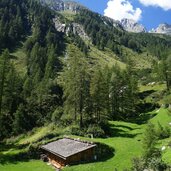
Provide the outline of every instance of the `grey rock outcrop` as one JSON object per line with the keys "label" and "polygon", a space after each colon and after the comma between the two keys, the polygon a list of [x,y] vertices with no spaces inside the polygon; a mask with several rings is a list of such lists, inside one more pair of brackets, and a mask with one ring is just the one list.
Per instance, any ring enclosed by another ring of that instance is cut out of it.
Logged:
{"label": "grey rock outcrop", "polygon": [[82,38],[82,39],[86,40],[90,40],[89,36],[85,33],[83,26],[77,23],[71,23],[68,25],[64,24],[66,23],[61,23],[59,18],[57,17],[53,19],[54,23],[55,23],[55,27],[57,31],[65,33],[67,35],[68,35],[70,31],[74,33],[75,34],[76,34]]}
{"label": "grey rock outcrop", "polygon": [[120,21],[116,20],[113,19],[105,16],[103,16],[103,20],[104,24],[109,25],[113,25],[111,26],[116,27],[122,29],[123,29],[122,25],[121,25]]}
{"label": "grey rock outcrop", "polygon": [[73,1],[65,0],[40,0],[40,1],[43,5],[47,5],[48,6],[52,9],[56,11],[71,11],[76,13],[80,11],[82,9],[86,7],[84,7],[78,3]]}
{"label": "grey rock outcrop", "polygon": [[162,24],[161,24],[155,29],[153,29],[149,32],[153,33],[164,34],[171,35],[171,25],[170,25],[166,23]]}
{"label": "grey rock outcrop", "polygon": [[122,21],[115,20],[105,16],[106,17],[103,17],[104,22],[105,24],[109,24],[113,26],[114,27],[119,28],[126,31],[130,32],[139,33],[143,32],[147,32],[145,27],[141,24],[138,23],[133,20],[129,19],[125,19],[127,18],[120,20]]}
{"label": "grey rock outcrop", "polygon": [[146,32],[146,29],[143,25],[138,23],[133,20],[129,19],[122,19],[120,23],[122,25],[123,29],[129,32],[136,32],[134,33]]}

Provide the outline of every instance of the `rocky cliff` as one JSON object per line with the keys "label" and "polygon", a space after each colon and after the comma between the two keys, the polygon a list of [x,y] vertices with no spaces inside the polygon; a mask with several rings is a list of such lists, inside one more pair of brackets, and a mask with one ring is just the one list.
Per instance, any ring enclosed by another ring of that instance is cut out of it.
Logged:
{"label": "rocky cliff", "polygon": [[170,25],[166,23],[162,24],[161,24],[155,29],[153,29],[149,32],[153,33],[164,34],[171,35],[171,25]]}
{"label": "rocky cliff", "polygon": [[86,33],[85,32],[83,26],[79,25],[81,24],[75,23],[74,22],[67,25],[64,23],[62,23],[58,17],[54,18],[53,21],[54,21],[56,30],[60,32],[66,33],[67,36],[70,31],[71,31],[75,34],[79,35],[83,40],[90,40],[90,39]]}
{"label": "rocky cliff", "polygon": [[142,25],[138,23],[133,20],[129,19],[122,19],[120,23],[122,25],[123,29],[129,32],[136,32],[134,33],[146,32],[146,28]]}
{"label": "rocky cliff", "polygon": [[65,0],[40,0],[40,1],[43,5],[47,5],[52,9],[58,11],[66,11],[79,12],[79,10],[83,9],[81,8],[86,8],[84,7],[78,3],[73,1]]}

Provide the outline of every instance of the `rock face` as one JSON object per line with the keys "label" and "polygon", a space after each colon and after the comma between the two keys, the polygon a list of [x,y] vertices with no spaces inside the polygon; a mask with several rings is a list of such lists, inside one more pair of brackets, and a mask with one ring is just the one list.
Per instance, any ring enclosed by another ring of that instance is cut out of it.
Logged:
{"label": "rock face", "polygon": [[[143,33],[147,32],[146,28],[141,24],[140,24],[133,20],[129,19],[123,19],[120,21],[114,20],[110,18],[103,16],[103,20],[105,24],[109,24],[112,25],[117,28],[122,29],[129,32],[139,33]],[[70,11],[76,13],[77,13],[81,10],[87,8],[76,2],[68,0],[39,0],[43,5],[47,5],[52,9],[58,11]],[[164,23],[165,24],[160,24],[156,29],[152,29],[149,33],[155,33],[171,35],[171,25]],[[84,30],[81,25],[79,25],[75,23],[73,23],[72,26],[73,31],[78,34],[87,39],[88,37],[84,31]],[[56,25],[57,30],[60,31],[64,32],[68,32],[69,31],[66,31],[71,29],[68,27],[66,28],[65,24],[59,23],[59,21],[60,20],[56,19],[54,21]]]}
{"label": "rock face", "polygon": [[76,2],[67,0],[40,0],[40,1],[43,5],[47,5],[52,9],[58,11],[67,11],[78,12],[83,8],[84,8],[83,6]]}
{"label": "rock face", "polygon": [[54,21],[56,30],[60,32],[66,33],[67,36],[71,30],[74,34],[80,35],[79,36],[84,40],[90,40],[90,39],[86,33],[85,32],[83,26],[79,25],[81,24],[75,23],[71,23],[68,25],[65,24],[60,22],[60,19],[57,17],[52,20]]}
{"label": "rock face", "polygon": [[122,25],[123,29],[129,32],[136,32],[134,33],[146,32],[146,28],[142,25],[138,23],[133,20],[129,19],[122,19],[120,23]]}
{"label": "rock face", "polygon": [[120,21],[116,20],[113,19],[105,16],[102,17],[104,24],[108,25],[112,25],[114,27],[118,28],[123,29],[122,25],[121,25]]}
{"label": "rock face", "polygon": [[155,29],[153,29],[149,32],[153,33],[164,34],[171,35],[171,25],[170,25],[166,23],[162,24],[161,24]]}

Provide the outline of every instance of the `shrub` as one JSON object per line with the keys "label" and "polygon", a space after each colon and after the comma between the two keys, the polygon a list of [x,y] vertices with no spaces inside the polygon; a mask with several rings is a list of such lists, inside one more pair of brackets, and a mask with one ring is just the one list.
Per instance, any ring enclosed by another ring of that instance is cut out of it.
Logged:
{"label": "shrub", "polygon": [[36,143],[37,144],[30,144],[28,148],[28,153],[27,154],[29,158],[34,158],[35,159],[39,158],[40,154],[40,144]]}
{"label": "shrub", "polygon": [[77,125],[73,125],[72,127],[71,125],[71,134],[74,135],[84,136],[84,130],[80,129],[81,128]]}
{"label": "shrub", "polygon": [[64,129],[64,130],[63,134],[68,135],[73,135],[84,136],[85,134],[85,133],[84,129],[79,129],[81,128],[77,125],[72,125],[67,127]]}
{"label": "shrub", "polygon": [[145,162],[143,158],[133,158],[132,163],[133,165],[131,170],[137,171],[141,171],[145,169]]}
{"label": "shrub", "polygon": [[93,124],[94,125],[90,125],[88,128],[87,133],[90,134],[91,134],[95,137],[105,137],[105,133],[99,125]]}
{"label": "shrub", "polygon": [[170,137],[170,128],[168,126],[164,127],[158,122],[158,128],[156,132],[157,137],[160,139],[164,139]]}
{"label": "shrub", "polygon": [[107,120],[104,120],[99,123],[99,124],[101,128],[105,133],[106,135],[110,135],[111,133],[111,131],[109,123]]}
{"label": "shrub", "polygon": [[131,170],[138,171],[149,170],[160,171],[164,171],[170,167],[168,166],[162,161],[161,156],[161,155],[157,157],[156,156],[154,157],[147,158],[149,159],[147,160],[144,158],[134,158],[133,161],[133,166]]}

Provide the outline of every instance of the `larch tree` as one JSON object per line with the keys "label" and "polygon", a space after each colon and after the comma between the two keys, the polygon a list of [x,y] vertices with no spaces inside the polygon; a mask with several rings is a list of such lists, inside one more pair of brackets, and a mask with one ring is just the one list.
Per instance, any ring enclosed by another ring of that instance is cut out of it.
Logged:
{"label": "larch tree", "polygon": [[62,84],[64,93],[64,98],[65,102],[64,103],[65,113],[69,114],[74,120],[75,122],[79,119],[79,124],[81,128],[83,125],[83,114],[86,107],[86,100],[89,87],[89,80],[87,65],[88,65],[85,59],[85,56],[79,49],[72,45],[70,45],[68,49],[68,52],[67,57],[65,62],[67,63],[61,76],[62,80]]}

